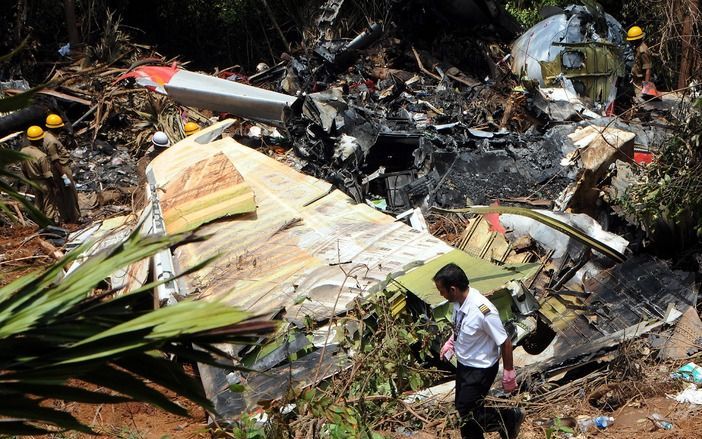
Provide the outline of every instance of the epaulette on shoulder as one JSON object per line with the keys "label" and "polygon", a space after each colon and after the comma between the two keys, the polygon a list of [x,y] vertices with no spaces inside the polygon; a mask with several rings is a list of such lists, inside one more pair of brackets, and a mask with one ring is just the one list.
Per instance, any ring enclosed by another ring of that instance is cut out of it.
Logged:
{"label": "epaulette on shoulder", "polygon": [[479,304],[479,309],[484,315],[488,315],[490,313],[490,309],[487,305],[483,304],[481,304],[480,306]]}

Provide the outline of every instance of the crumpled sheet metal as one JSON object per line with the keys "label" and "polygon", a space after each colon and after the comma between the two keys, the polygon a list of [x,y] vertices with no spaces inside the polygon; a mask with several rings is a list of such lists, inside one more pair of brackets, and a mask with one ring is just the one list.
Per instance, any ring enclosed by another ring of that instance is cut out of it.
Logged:
{"label": "crumpled sheet metal", "polygon": [[[133,231],[137,219],[132,215],[125,215],[98,221],[84,228],[71,233],[67,241],[66,250],[72,250],[81,245],[86,244],[91,245],[75,263],[70,266],[66,274],[74,270],[88,258],[106,249],[123,243]],[[116,295],[126,294],[139,288],[145,284],[148,274],[149,260],[145,259],[134,263],[126,267],[121,267],[110,275],[110,287],[116,290]]]}
{"label": "crumpled sheet metal", "polygon": [[[180,247],[175,252],[175,258],[183,271],[211,256],[219,255],[218,259],[199,272],[183,278],[187,289],[205,300],[219,300],[260,314],[284,307],[289,317],[308,315],[322,320],[342,311],[357,297],[366,294],[389,275],[402,270],[410,263],[428,260],[452,250],[450,246],[427,233],[421,233],[364,204],[353,205],[349,197],[336,189],[329,194],[330,184],[298,172],[229,138],[225,138],[206,145],[177,144],[165,151],[164,166],[154,168],[158,185],[165,184],[194,161],[220,153],[225,154],[232,162],[256,195],[257,211],[204,225],[201,230],[203,234],[213,235],[209,240]],[[304,204],[329,193],[308,206]]]}
{"label": "crumpled sheet metal", "polygon": [[163,193],[160,198],[167,233],[172,234],[191,230],[200,225],[222,217],[256,211],[256,206],[253,192],[226,155],[220,153],[195,163],[165,185]]}
{"label": "crumpled sheet metal", "polygon": [[[565,234],[558,231],[547,225],[528,217],[510,214],[500,214],[500,224],[509,230],[510,236],[517,238],[524,236],[529,236],[541,246],[554,252],[552,258],[559,259],[570,253],[580,253],[584,246]],[[586,214],[577,214],[566,212],[556,212],[545,210],[537,210],[542,214],[558,220],[577,228],[592,238],[623,254],[628,246],[629,242],[620,236],[604,230],[598,222]]]}
{"label": "crumpled sheet metal", "polygon": [[215,141],[222,136],[223,131],[235,122],[231,118],[226,120],[216,123],[199,131],[191,136],[185,138],[163,151],[153,160],[146,166],[146,174],[153,172],[155,180],[160,187],[167,185],[183,171],[197,161],[208,159],[220,151],[208,147],[209,144]]}
{"label": "crumpled sheet metal", "polygon": [[242,382],[247,390],[243,392],[230,392],[228,377],[219,369],[207,365],[199,364],[199,370],[204,385],[206,396],[212,401],[218,413],[222,419],[227,420],[234,418],[243,412],[255,409],[261,402],[276,400],[284,397],[291,388],[299,388],[309,385],[315,378],[319,381],[329,378],[343,370],[351,367],[352,363],[348,357],[335,346],[329,346],[325,351],[318,350],[288,364],[284,364],[270,369],[264,372],[246,372],[242,374]]}
{"label": "crumpled sheet metal", "polygon": [[405,274],[396,278],[387,288],[391,289],[399,287],[412,292],[430,306],[435,307],[445,304],[446,300],[439,293],[432,279],[435,274],[445,265],[449,263],[454,263],[460,266],[466,273],[472,287],[477,289],[486,296],[490,296],[492,292],[503,288],[509,282],[513,280],[524,281],[534,276],[540,267],[540,263],[511,264],[497,265],[455,249],[451,252],[427,262],[421,266],[410,270]]}
{"label": "crumpled sheet metal", "polygon": [[120,80],[132,77],[140,84],[155,92],[167,95],[182,105],[222,112],[226,112],[238,116],[280,126],[284,124],[291,107],[298,101],[297,97],[279,93],[199,73],[167,67],[144,66],[117,78]]}
{"label": "crumpled sheet metal", "polygon": [[582,364],[583,359],[596,357],[600,352],[666,324],[670,324],[679,318],[685,310],[696,305],[698,292],[695,287],[694,274],[671,270],[666,263],[649,256],[637,256],[607,269],[590,269],[588,274],[582,276],[584,289],[587,297],[572,301],[557,300],[560,292],[554,292],[552,297],[540,307],[539,312],[558,335],[548,348],[539,355],[530,356],[520,349],[515,351],[515,365],[527,367],[530,372],[551,370],[575,364]]}
{"label": "crumpled sheet metal", "polygon": [[[568,44],[584,42],[585,36],[582,31],[584,18],[582,14],[588,14],[585,7],[575,6],[572,10],[576,12],[569,17],[565,14],[559,14],[553,15],[541,21],[522,34],[512,45],[512,69],[515,74],[520,74],[523,70],[529,78],[539,80],[542,86],[545,85],[540,63],[546,61],[553,61],[563,51],[563,47],[553,43],[564,43]],[[620,23],[609,14],[605,14],[608,31],[607,35],[601,35],[604,39],[617,45],[621,45],[623,41],[624,30]]]}

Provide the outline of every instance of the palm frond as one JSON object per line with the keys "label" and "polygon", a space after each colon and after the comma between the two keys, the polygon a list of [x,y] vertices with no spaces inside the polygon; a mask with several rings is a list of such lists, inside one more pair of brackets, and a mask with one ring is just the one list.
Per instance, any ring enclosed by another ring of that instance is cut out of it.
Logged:
{"label": "palm frond", "polygon": [[[177,355],[184,359],[234,369],[234,362],[219,355],[221,351],[210,344],[229,342],[247,342],[276,328],[272,322],[252,320],[249,314],[222,304],[200,301],[183,301],[173,306],[152,310],[144,307],[144,303],[152,303],[150,292],[154,286],[171,279],[149,284],[129,294],[115,297],[109,292],[100,292],[95,289],[115,271],[155,254],[163,249],[203,239],[191,233],[162,237],[142,237],[136,231],[121,243],[82,260],[78,267],[62,278],[64,267],[79,260],[91,245],[85,244],[42,272],[25,276],[0,289],[0,393],[9,396],[4,403],[0,402],[0,416],[11,418],[13,422],[0,422],[0,434],[38,434],[37,430],[73,430],[90,432],[90,428],[63,411],[39,405],[47,398],[57,398],[70,402],[109,404],[134,400],[146,402],[178,415],[187,416],[187,411],[158,389],[167,389],[213,412],[213,408],[196,379],[184,372],[180,365],[169,360],[170,355]],[[81,387],[80,382],[93,384],[97,389]],[[208,260],[185,273],[200,269]]]}

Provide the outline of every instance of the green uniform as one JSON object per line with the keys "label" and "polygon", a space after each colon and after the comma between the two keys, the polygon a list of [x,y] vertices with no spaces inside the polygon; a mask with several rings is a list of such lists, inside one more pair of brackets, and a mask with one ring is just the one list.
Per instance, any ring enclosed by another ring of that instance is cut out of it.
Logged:
{"label": "green uniform", "polygon": [[[70,166],[70,157],[67,150],[59,140],[50,132],[46,132],[43,142],[43,148],[44,152],[48,157],[51,163],[51,169],[59,189],[59,210],[61,217],[64,222],[75,223],[80,219],[80,213],[77,192],[75,187],[75,183]],[[63,177],[65,174],[70,184],[65,183]]]}
{"label": "green uniform", "polygon": [[37,185],[37,187],[31,187],[30,191],[35,197],[35,205],[51,220],[56,221],[58,214],[58,205],[57,201],[58,189],[51,169],[51,165],[46,154],[39,149],[33,146],[22,147],[21,152],[31,157],[31,159],[23,161],[21,165],[22,171],[25,177]]}

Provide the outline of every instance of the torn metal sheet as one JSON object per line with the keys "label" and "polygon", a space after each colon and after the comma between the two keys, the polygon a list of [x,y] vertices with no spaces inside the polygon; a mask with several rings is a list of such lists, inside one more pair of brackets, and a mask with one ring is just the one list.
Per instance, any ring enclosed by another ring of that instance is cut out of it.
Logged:
{"label": "torn metal sheet", "polygon": [[[85,251],[80,258],[71,265],[66,274],[71,272],[78,268],[86,259],[99,252],[120,244],[124,242],[132,232],[137,221],[133,215],[115,217],[97,222],[85,228],[70,234],[66,246],[66,250],[70,251],[84,244],[89,244],[90,248]],[[148,259],[136,262],[126,267],[121,267],[110,275],[110,287],[116,290],[116,295],[126,294],[139,288],[146,283],[148,272]]]}
{"label": "torn metal sheet", "polygon": [[[506,213],[508,214],[500,214],[500,223],[508,230],[511,237],[517,238],[528,236],[544,248],[553,251],[552,257],[558,259],[570,254],[580,254],[584,248],[579,245],[575,247],[575,243],[581,243],[549,225],[532,218]],[[548,217],[566,224],[609,248],[612,255],[617,260],[623,260],[626,249],[629,244],[627,240],[615,234],[606,231],[592,218],[585,214],[577,214],[562,212],[555,212],[543,210],[538,210],[539,213]]]}
{"label": "torn metal sheet", "polygon": [[[210,366],[198,365],[208,399],[212,400],[219,414],[224,419],[233,419],[243,412],[253,409],[261,403],[276,400],[283,397],[292,388],[304,387],[314,383],[315,378],[319,381],[326,379],[349,367],[351,363],[347,356],[335,347],[331,346],[324,350],[316,351],[302,358],[263,372],[247,372],[240,374],[233,373],[226,375],[219,369]],[[231,392],[229,389],[232,384],[240,384],[244,386],[244,392]]]}
{"label": "torn metal sheet", "polygon": [[525,246],[529,246],[530,242],[511,243],[505,238],[503,234],[493,230],[493,226],[487,222],[482,214],[477,217],[470,219],[456,247],[461,250],[476,257],[501,264],[506,263],[523,263],[534,262],[538,259],[532,252],[526,251],[521,251]]}
{"label": "torn metal sheet", "polygon": [[701,350],[702,344],[702,322],[695,307],[690,307],[684,312],[682,316],[676,324],[672,334],[664,342],[663,346],[659,352],[658,357],[663,360],[681,360],[689,358]]}
{"label": "torn metal sheet", "polygon": [[[262,313],[284,307],[289,317],[308,315],[316,319],[324,319],[341,312],[358,296],[368,294],[374,285],[413,262],[426,260],[450,251],[451,247],[427,233],[421,233],[364,204],[353,204],[347,196],[339,191],[329,191],[330,184],[302,174],[266,156],[227,138],[194,148],[186,141],[176,144],[160,155],[153,164],[155,178],[161,186],[177,179],[177,175],[194,162],[223,153],[229,158],[256,195],[257,211],[202,226],[202,233],[214,235],[206,242],[189,244],[176,250],[175,257],[182,268],[186,269],[211,256],[220,255],[219,259],[201,271],[184,279],[188,289],[206,300],[221,300],[256,313]],[[295,305],[295,298],[303,293],[310,299]]]}
{"label": "torn metal sheet", "polygon": [[[322,92],[309,94],[304,101],[302,109],[304,115],[313,122],[321,126],[325,132],[331,133],[335,126],[339,113],[343,113],[348,107],[347,103],[343,100],[343,91],[339,88],[331,88]],[[343,118],[337,124],[343,125]]]}
{"label": "torn metal sheet", "polygon": [[[502,223],[504,215],[514,215],[535,221],[522,224],[525,230],[529,230],[526,224],[533,226],[536,222],[575,240],[601,253],[614,261],[622,262],[626,259],[622,252],[629,242],[618,236],[605,231],[593,220],[586,215],[582,214],[580,216],[564,213],[533,209],[499,206],[474,206],[469,208],[448,210],[440,209],[435,210],[460,213],[467,212],[477,214],[500,214],[500,222],[504,226],[512,226]],[[544,241],[550,243],[560,240],[554,233],[554,237]],[[579,217],[582,224],[578,224],[579,221],[572,220]],[[590,233],[598,235],[593,237]],[[532,235],[533,239],[538,239]]]}
{"label": "torn metal sheet", "polygon": [[694,282],[694,273],[687,273],[671,270],[665,263],[648,256],[639,256],[609,269],[594,271],[584,278],[585,297],[576,301],[577,305],[570,305],[553,297],[540,307],[539,312],[557,333],[556,338],[546,350],[539,355],[531,356],[520,350],[519,354],[515,353],[515,365],[525,367],[530,372],[553,370],[581,362],[583,358],[589,357],[660,326],[671,323],[678,319],[687,308],[696,306],[697,294]]}
{"label": "torn metal sheet", "polygon": [[601,117],[599,114],[587,109],[583,102],[578,98],[578,94],[573,86],[572,81],[562,76],[558,78],[558,84],[564,84],[564,87],[557,87],[539,88],[532,93],[533,104],[544,113],[552,120],[559,121],[578,121],[586,119],[596,119]]}
{"label": "torn metal sheet", "polygon": [[183,105],[229,113],[238,116],[280,126],[286,121],[292,107],[298,101],[297,97],[279,93],[199,73],[178,69],[174,66],[166,67],[144,66],[136,69],[119,77],[118,80],[134,78],[138,84],[156,92],[167,95]]}
{"label": "torn metal sheet", "polygon": [[612,16],[585,6],[572,5],[564,9],[563,13],[555,14],[543,20],[528,30],[512,44],[512,70],[515,74],[539,81],[542,87],[558,85],[557,77],[562,76],[571,80],[578,94],[582,96],[588,96],[599,103],[609,103],[612,99],[616,78],[623,75],[623,57],[620,50],[624,45],[623,37],[625,33],[621,25]]}
{"label": "torn metal sheet", "polygon": [[[444,315],[444,308],[448,309],[446,300],[439,293],[432,279],[435,274],[445,265],[449,263],[454,263],[460,266],[465,272],[472,286],[491,299],[494,303],[505,295],[495,294],[500,291],[505,291],[505,285],[514,280],[524,281],[534,276],[540,267],[540,263],[514,264],[506,264],[502,266],[498,266],[487,261],[455,249],[450,252],[428,261],[418,267],[410,269],[406,273],[396,277],[389,282],[386,289],[390,291],[407,291],[412,293],[431,308],[443,307],[437,312],[437,316]],[[511,300],[508,299],[504,305],[496,304],[504,321],[509,320],[508,310],[511,306]]]}

